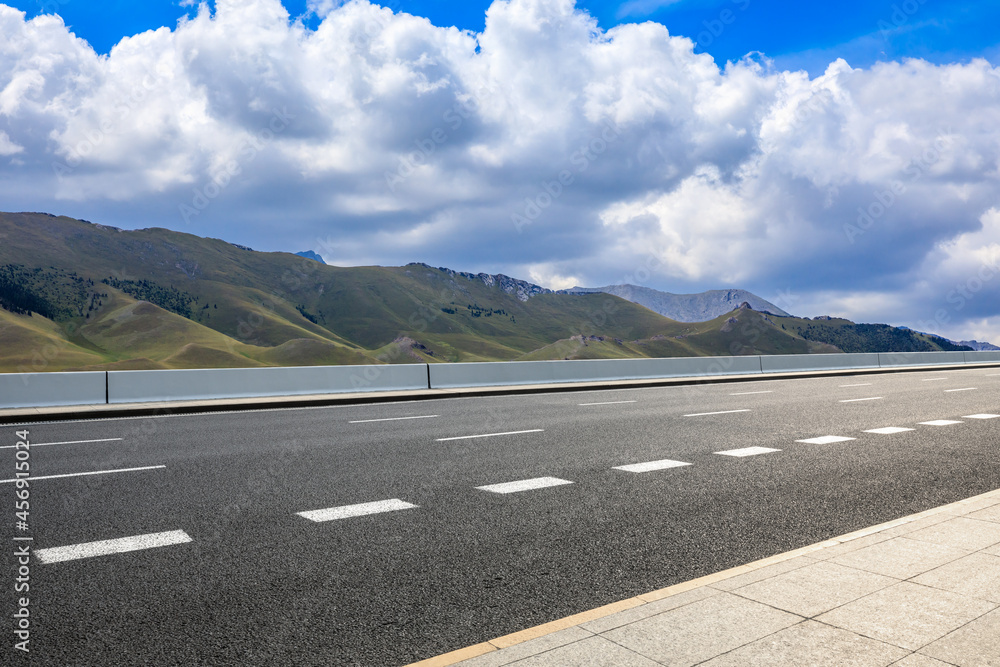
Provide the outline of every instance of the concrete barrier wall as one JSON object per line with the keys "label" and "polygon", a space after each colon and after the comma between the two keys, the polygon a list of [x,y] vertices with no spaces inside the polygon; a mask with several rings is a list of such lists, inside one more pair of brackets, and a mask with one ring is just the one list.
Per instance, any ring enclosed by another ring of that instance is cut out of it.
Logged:
{"label": "concrete barrier wall", "polygon": [[892,367],[934,365],[965,364],[965,352],[941,352],[884,353],[879,353],[879,363],[881,367]]}
{"label": "concrete barrier wall", "polygon": [[704,357],[657,359],[630,359],[517,362],[496,363],[488,362],[433,364],[429,366],[431,388],[449,388],[506,385],[520,385],[675,377],[742,374],[760,374],[760,357],[747,357]]}
{"label": "concrete barrier wall", "polygon": [[376,391],[428,389],[426,364],[402,365],[297,367],[230,369],[203,369],[132,371],[112,371],[108,373],[108,403],[117,403],[278,396]]}
{"label": "concrete barrier wall", "polygon": [[767,373],[845,369],[858,368],[879,368],[879,355],[875,353],[843,354],[837,354],[787,355],[769,355],[760,357],[762,372]]}
{"label": "concrete barrier wall", "polygon": [[964,352],[965,362],[970,364],[981,363],[1000,362],[1000,351],[979,351],[977,352]]}
{"label": "concrete barrier wall", "polygon": [[106,374],[103,370],[95,372],[62,372],[38,373],[0,374],[0,408],[40,407],[103,404],[106,398]]}

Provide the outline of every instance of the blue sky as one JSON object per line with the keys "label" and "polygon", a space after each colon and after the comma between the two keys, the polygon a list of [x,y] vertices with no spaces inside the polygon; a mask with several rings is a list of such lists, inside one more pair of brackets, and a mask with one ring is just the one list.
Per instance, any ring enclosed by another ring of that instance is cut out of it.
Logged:
{"label": "blue sky", "polygon": [[[944,2],[940,0],[842,0],[838,2],[805,2],[782,0],[631,0],[625,3],[583,0],[576,5],[587,10],[606,29],[623,22],[658,21],[675,34],[689,37],[698,44],[698,51],[710,53],[720,64],[760,51],[784,68],[821,72],[833,57],[845,57],[854,67],[867,67],[877,61],[916,57],[939,63],[986,57],[995,63],[1000,51],[997,27],[1000,23],[1000,3],[990,0],[967,2]],[[78,36],[87,40],[100,53],[107,53],[122,37],[163,26],[174,27],[179,17],[194,14],[198,9],[176,0],[147,0],[143,2],[112,0],[97,2],[85,0],[8,0],[4,3],[27,12],[29,18],[40,13],[59,13]],[[466,0],[462,2],[397,0],[382,5],[429,19],[437,26],[455,26],[478,33],[483,29],[488,0]],[[316,25],[305,0],[287,0],[283,3],[292,17],[304,17],[308,24]]]}
{"label": "blue sky", "polygon": [[[363,0],[216,0],[207,12],[179,1],[0,0],[0,210],[50,212],[126,228],[158,226],[223,239],[267,251],[314,250],[337,265],[400,265],[415,261],[467,271],[503,273],[553,288],[630,282],[677,293],[736,287],[751,290],[790,312],[903,325],[960,339],[1000,340],[1000,14],[996,1],[885,0],[829,3],[764,0],[592,0],[398,1],[389,11]],[[288,24],[301,16],[307,30]]]}

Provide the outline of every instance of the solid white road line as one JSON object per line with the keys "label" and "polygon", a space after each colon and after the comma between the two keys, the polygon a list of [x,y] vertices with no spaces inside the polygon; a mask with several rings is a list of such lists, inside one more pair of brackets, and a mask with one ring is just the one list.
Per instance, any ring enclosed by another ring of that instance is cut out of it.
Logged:
{"label": "solid white road line", "polygon": [[874,383],[861,383],[863,384],[858,384],[840,385],[840,388],[857,387],[866,386],[870,386]]}
{"label": "solid white road line", "polygon": [[940,426],[944,426],[958,424],[962,423],[961,421],[947,420],[942,419],[940,420],[935,420],[923,422],[920,422],[921,425]]}
{"label": "solid white road line", "polygon": [[969,415],[962,417],[965,419],[987,419],[1000,418],[1000,415],[994,414],[982,413],[984,414],[979,414]]}
{"label": "solid white road line", "polygon": [[925,382],[930,381],[941,381],[946,379],[948,378],[930,378],[926,379],[922,379],[921,381]]}
{"label": "solid white road line", "polygon": [[839,402],[843,403],[858,402],[878,400],[883,400],[883,397],[870,397],[868,398],[848,399],[840,400]]}
{"label": "solid white road line", "polygon": [[394,421],[420,419],[433,418],[440,416],[438,415],[423,415],[421,416],[413,416],[389,418],[359,420],[349,421],[350,424]]}
{"label": "solid white road line", "polygon": [[[93,443],[103,442],[122,441],[124,438],[108,438],[104,439],[84,440],[43,443],[31,443],[30,448],[45,446]],[[3,446],[0,446],[0,449],[12,449],[16,447],[15,445],[7,445]]]}
{"label": "solid white road line", "polygon": [[781,451],[782,450],[762,447],[750,447],[739,449],[715,452],[715,454],[733,457],[746,457]]}
{"label": "solid white road line", "polygon": [[[36,481],[48,479],[64,478],[86,476],[130,472],[160,469],[165,469],[166,465],[159,465],[155,466],[151,466],[132,468],[108,470],[88,472],[66,474],[43,476],[33,476],[22,478],[32,481]],[[5,480],[0,480],[0,484],[5,483],[12,483],[18,481],[15,479],[7,479]]]}
{"label": "solid white road line", "polygon": [[702,413],[686,414],[682,416],[689,417],[705,416],[714,415],[727,414],[749,412],[752,410],[746,409],[741,409],[739,410],[735,410],[712,412]]}
{"label": "solid white road line", "polygon": [[46,564],[148,549],[192,542],[192,538],[182,530],[157,533],[52,548],[38,549],[33,552],[42,564]]}
{"label": "solid white road line", "polygon": [[627,400],[625,401],[602,402],[579,404],[577,405],[582,406],[591,406],[612,405],[619,404],[636,403],[636,400]]}
{"label": "solid white road line", "polygon": [[801,440],[797,440],[795,442],[811,444],[821,444],[819,445],[855,440],[855,438],[841,436],[827,435],[829,436],[824,436]]}
{"label": "solid white road line", "polygon": [[867,433],[884,434],[892,434],[916,430],[911,428],[895,427],[885,427],[863,431]]}
{"label": "solid white road line", "polygon": [[572,484],[573,482],[557,478],[549,477],[537,478],[497,484],[476,487],[476,489],[500,494],[506,494],[538,489],[568,484]]}
{"label": "solid white road line", "polygon": [[975,390],[978,388],[972,387],[970,388],[960,388],[956,389],[944,390],[946,394],[947,393],[965,391]]}
{"label": "solid white road line", "polygon": [[613,469],[636,473],[643,473],[647,472],[693,465],[689,463],[671,460],[661,460],[643,463],[626,465],[613,467]]}
{"label": "solid white road line", "polygon": [[448,441],[466,439],[483,438],[501,436],[541,432],[545,429],[530,429],[532,430],[527,430],[508,432],[475,435],[440,438],[436,439],[436,441]]}
{"label": "solid white road line", "polygon": [[762,391],[744,392],[734,393],[728,394],[731,396],[754,395],[759,394],[768,394],[774,391],[770,390],[768,391]]}
{"label": "solid white road line", "polygon": [[419,506],[397,499],[386,500],[301,512],[295,514],[315,522],[323,522],[369,515],[415,508]]}

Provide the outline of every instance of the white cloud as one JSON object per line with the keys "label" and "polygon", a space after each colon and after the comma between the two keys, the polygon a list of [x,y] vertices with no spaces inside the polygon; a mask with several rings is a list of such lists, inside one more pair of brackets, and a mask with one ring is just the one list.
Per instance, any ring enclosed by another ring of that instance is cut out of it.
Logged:
{"label": "white cloud", "polygon": [[341,263],[425,261],[467,270],[499,271],[562,286],[571,281],[594,285],[633,279],[672,292],[740,285],[769,297],[790,290],[800,296],[802,314],[841,314],[862,319],[926,320],[945,307],[952,329],[994,322],[1000,293],[984,288],[959,311],[947,296],[1000,237],[995,221],[1000,170],[1000,72],[984,60],[939,66],[916,59],[856,69],[837,59],[818,77],[778,70],[764,57],[718,67],[708,54],[695,55],[693,42],[655,23],[623,24],[605,32],[570,0],[497,0],[488,10],[484,33],[475,35],[358,0],[313,0],[308,7],[322,20],[314,31],[293,20],[278,0],[220,0],[177,25],[126,38],[102,58],[54,16],[26,21],[23,13],[0,4],[0,155],[17,157],[0,166],[0,195],[10,208],[68,213],[123,226],[161,225],[276,250],[316,246]]}

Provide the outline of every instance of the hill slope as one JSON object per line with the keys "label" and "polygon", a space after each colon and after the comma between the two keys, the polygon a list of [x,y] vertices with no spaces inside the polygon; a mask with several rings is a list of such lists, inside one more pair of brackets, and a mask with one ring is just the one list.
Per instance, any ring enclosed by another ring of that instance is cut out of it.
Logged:
{"label": "hill slope", "polygon": [[471,274],[416,263],[401,267],[336,267],[287,253],[262,253],[222,241],[161,229],[128,231],[47,214],[0,214],[0,372],[103,368],[171,368],[585,358],[645,357],[830,352],[846,347],[900,345],[907,349],[941,349],[949,343],[912,332],[849,323],[776,317],[742,308],[698,323],[678,322],[617,296],[601,292],[577,294],[558,293],[503,275]]}
{"label": "hill slope", "polygon": [[736,289],[724,290],[712,290],[696,294],[675,294],[629,284],[623,284],[594,288],[575,287],[563,292],[572,294],[593,293],[605,293],[614,295],[643,306],[668,318],[683,322],[700,322],[710,320],[732,311],[746,301],[755,310],[782,316],[790,315],[771,303],[745,290]]}

